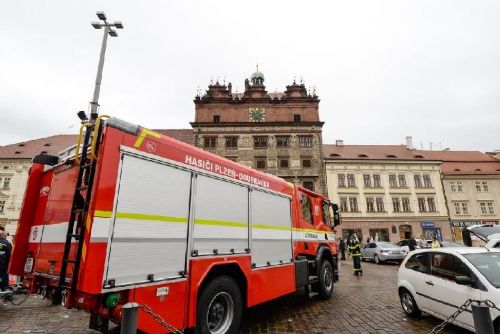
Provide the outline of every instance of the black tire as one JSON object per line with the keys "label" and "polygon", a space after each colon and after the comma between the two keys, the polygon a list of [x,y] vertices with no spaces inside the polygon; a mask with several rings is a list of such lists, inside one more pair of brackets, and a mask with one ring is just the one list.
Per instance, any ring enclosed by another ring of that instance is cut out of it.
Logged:
{"label": "black tire", "polygon": [[377,264],[381,264],[381,262],[382,262],[377,254],[375,254],[374,257],[374,262]]}
{"label": "black tire", "polygon": [[203,290],[199,296],[197,310],[197,319],[195,331],[196,334],[230,334],[237,333],[241,320],[243,303],[242,302],[241,292],[235,281],[230,276],[219,276],[211,281]]}
{"label": "black tire", "polygon": [[416,318],[420,316],[422,312],[421,311],[418,307],[413,296],[412,295],[407,289],[402,289],[400,292],[400,299],[401,305],[403,310],[408,316]]}
{"label": "black tire", "polygon": [[319,275],[319,294],[320,298],[325,300],[330,299],[333,293],[334,285],[334,274],[332,266],[330,262],[324,259],[321,264]]}

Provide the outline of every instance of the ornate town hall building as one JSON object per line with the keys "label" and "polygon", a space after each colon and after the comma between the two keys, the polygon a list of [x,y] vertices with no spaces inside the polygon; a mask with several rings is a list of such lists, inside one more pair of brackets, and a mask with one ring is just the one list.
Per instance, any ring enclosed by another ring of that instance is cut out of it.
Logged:
{"label": "ornate town hall building", "polygon": [[245,89],[243,93],[233,93],[231,84],[210,84],[206,93],[195,97],[195,121],[191,123],[194,131],[194,144],[199,147],[251,167],[265,171],[319,192],[326,193],[324,167],[322,149],[322,127],[324,123],[320,121],[318,108],[320,99],[313,93],[308,93],[303,83],[298,84],[294,81],[291,85],[287,86],[285,92],[275,93],[268,93],[264,84],[264,75],[258,70],[251,75],[251,80],[245,79]]}

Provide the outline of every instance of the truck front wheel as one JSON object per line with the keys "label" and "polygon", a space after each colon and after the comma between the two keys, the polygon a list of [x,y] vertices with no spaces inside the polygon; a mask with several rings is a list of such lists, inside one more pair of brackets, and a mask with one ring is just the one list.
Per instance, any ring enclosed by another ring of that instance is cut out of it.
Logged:
{"label": "truck front wheel", "polygon": [[319,281],[319,292],[321,299],[328,299],[332,296],[334,284],[334,274],[331,263],[326,259],[321,262]]}
{"label": "truck front wheel", "polygon": [[237,333],[241,319],[242,313],[242,299],[240,290],[238,286],[232,278],[228,276],[219,276],[211,281],[202,291],[198,301],[197,314],[196,334],[228,334]]}

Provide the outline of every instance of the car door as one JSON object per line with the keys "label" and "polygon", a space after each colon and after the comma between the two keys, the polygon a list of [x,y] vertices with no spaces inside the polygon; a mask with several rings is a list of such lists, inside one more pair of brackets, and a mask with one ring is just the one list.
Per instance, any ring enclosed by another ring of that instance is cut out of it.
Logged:
{"label": "car door", "polygon": [[414,298],[419,308],[423,311],[427,312],[429,308],[429,301],[428,297],[432,295],[433,286],[427,284],[431,277],[430,272],[430,266],[431,252],[421,252],[412,255],[405,264],[404,278],[413,288],[415,292]]}
{"label": "car door", "polygon": [[376,248],[376,244],[374,243],[370,243],[366,246],[365,251],[365,255],[362,256],[366,259],[370,259],[373,260],[373,259],[375,252]]}
{"label": "car door", "polygon": [[[436,315],[446,318],[452,314],[469,299],[479,300],[481,296],[481,290],[478,288],[464,285],[460,285],[455,282],[455,276],[465,276],[477,281],[477,278],[467,264],[462,261],[459,257],[453,254],[441,252],[433,252],[431,260],[431,276],[426,282],[432,292],[427,298],[429,299],[429,310]],[[473,327],[473,320],[470,306],[466,311],[463,312],[457,317],[456,322],[469,327]]]}

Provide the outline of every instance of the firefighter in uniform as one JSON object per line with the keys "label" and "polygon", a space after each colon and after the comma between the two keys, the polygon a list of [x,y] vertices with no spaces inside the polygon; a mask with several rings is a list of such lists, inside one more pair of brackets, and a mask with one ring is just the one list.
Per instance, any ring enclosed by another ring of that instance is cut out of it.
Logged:
{"label": "firefighter in uniform", "polygon": [[361,261],[361,249],[358,240],[354,239],[352,239],[350,244],[349,247],[349,252],[352,257],[353,261],[353,271],[354,275],[358,276],[358,275],[362,276]]}
{"label": "firefighter in uniform", "polygon": [[0,230],[0,291],[7,289],[9,285],[9,275],[7,271],[11,254],[12,246],[8,240],[6,240],[6,233],[2,227]]}

